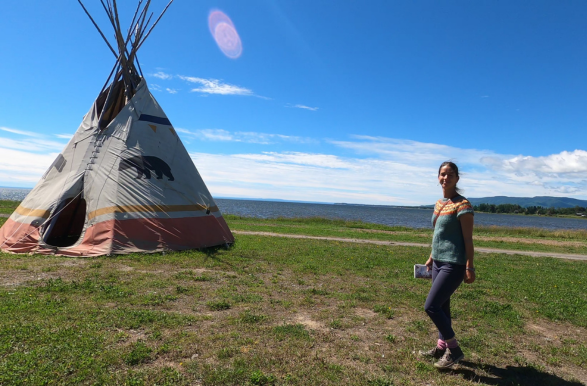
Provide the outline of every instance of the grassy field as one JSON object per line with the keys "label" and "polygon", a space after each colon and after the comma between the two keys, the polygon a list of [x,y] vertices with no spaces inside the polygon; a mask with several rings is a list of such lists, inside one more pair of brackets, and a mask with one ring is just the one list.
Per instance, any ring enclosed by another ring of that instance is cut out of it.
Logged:
{"label": "grassy field", "polygon": [[[404,227],[393,227],[356,221],[330,220],[319,218],[310,218],[290,219],[286,218],[272,219],[259,219],[228,215],[226,217],[233,230],[240,230],[320,236],[331,236],[335,237],[421,243],[431,244],[433,229],[416,229]],[[517,250],[526,250],[563,253],[587,254],[587,230],[548,230],[536,228],[475,227],[474,238],[475,246],[482,247]]]}
{"label": "grassy field", "polygon": [[11,214],[16,208],[16,207],[21,203],[17,201],[5,200],[0,200],[0,213],[5,214]]}
{"label": "grassy field", "polygon": [[[430,361],[419,358],[415,353],[436,343],[433,326],[422,309],[430,281],[412,279],[412,264],[426,260],[428,248],[382,246],[328,241],[238,235],[235,245],[228,249],[76,259],[59,257],[0,254],[0,385],[102,385],[533,385],[582,385],[587,381],[587,262],[480,253],[477,257],[478,282],[462,286],[453,297],[454,325],[467,358],[456,371],[437,372]],[[264,220],[227,216],[230,228],[278,232],[372,238],[423,237],[428,231],[320,219]],[[539,240],[558,243],[581,242],[578,234],[488,228],[476,231],[476,236],[531,240],[524,247],[532,250]]]}

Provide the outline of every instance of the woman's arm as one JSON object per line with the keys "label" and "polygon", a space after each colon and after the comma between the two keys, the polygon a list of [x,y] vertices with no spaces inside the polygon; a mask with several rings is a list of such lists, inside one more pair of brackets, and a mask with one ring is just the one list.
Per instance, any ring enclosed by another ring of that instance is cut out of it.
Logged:
{"label": "woman's arm", "polygon": [[460,216],[459,218],[461,225],[465,246],[466,258],[467,258],[466,267],[467,268],[464,281],[468,284],[473,283],[475,280],[474,254],[473,235],[474,217],[472,213],[467,213]]}

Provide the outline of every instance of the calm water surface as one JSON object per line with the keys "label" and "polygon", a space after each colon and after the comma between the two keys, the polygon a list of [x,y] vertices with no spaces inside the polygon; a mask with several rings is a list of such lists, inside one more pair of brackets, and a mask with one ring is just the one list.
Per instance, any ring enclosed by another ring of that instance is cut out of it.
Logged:
{"label": "calm water surface", "polygon": [[[215,199],[222,213],[262,218],[291,217],[323,217],[337,219],[356,220],[393,226],[405,226],[415,228],[424,228],[431,227],[432,209],[402,208],[382,206],[328,204],[312,204],[302,203],[223,199]],[[533,227],[549,229],[587,229],[587,220],[550,217],[477,213],[475,213],[475,225],[518,227]]]}

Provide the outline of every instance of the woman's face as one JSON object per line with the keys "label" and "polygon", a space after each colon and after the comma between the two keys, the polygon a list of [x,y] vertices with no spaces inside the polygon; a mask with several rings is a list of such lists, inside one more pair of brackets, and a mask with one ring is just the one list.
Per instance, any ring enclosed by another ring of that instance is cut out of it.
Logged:
{"label": "woman's face", "polygon": [[459,179],[459,178],[454,171],[449,165],[446,165],[441,168],[438,176],[439,184],[442,186],[443,190],[454,190]]}

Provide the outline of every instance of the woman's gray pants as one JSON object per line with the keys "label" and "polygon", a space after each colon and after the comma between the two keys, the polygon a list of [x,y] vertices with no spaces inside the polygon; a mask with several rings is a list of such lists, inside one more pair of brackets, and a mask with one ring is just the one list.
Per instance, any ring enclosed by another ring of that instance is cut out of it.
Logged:
{"label": "woman's gray pants", "polygon": [[436,326],[439,332],[439,339],[446,340],[454,338],[455,334],[451,325],[450,298],[463,281],[465,275],[466,267],[467,266],[434,261],[432,273],[432,286],[425,303],[425,311]]}

